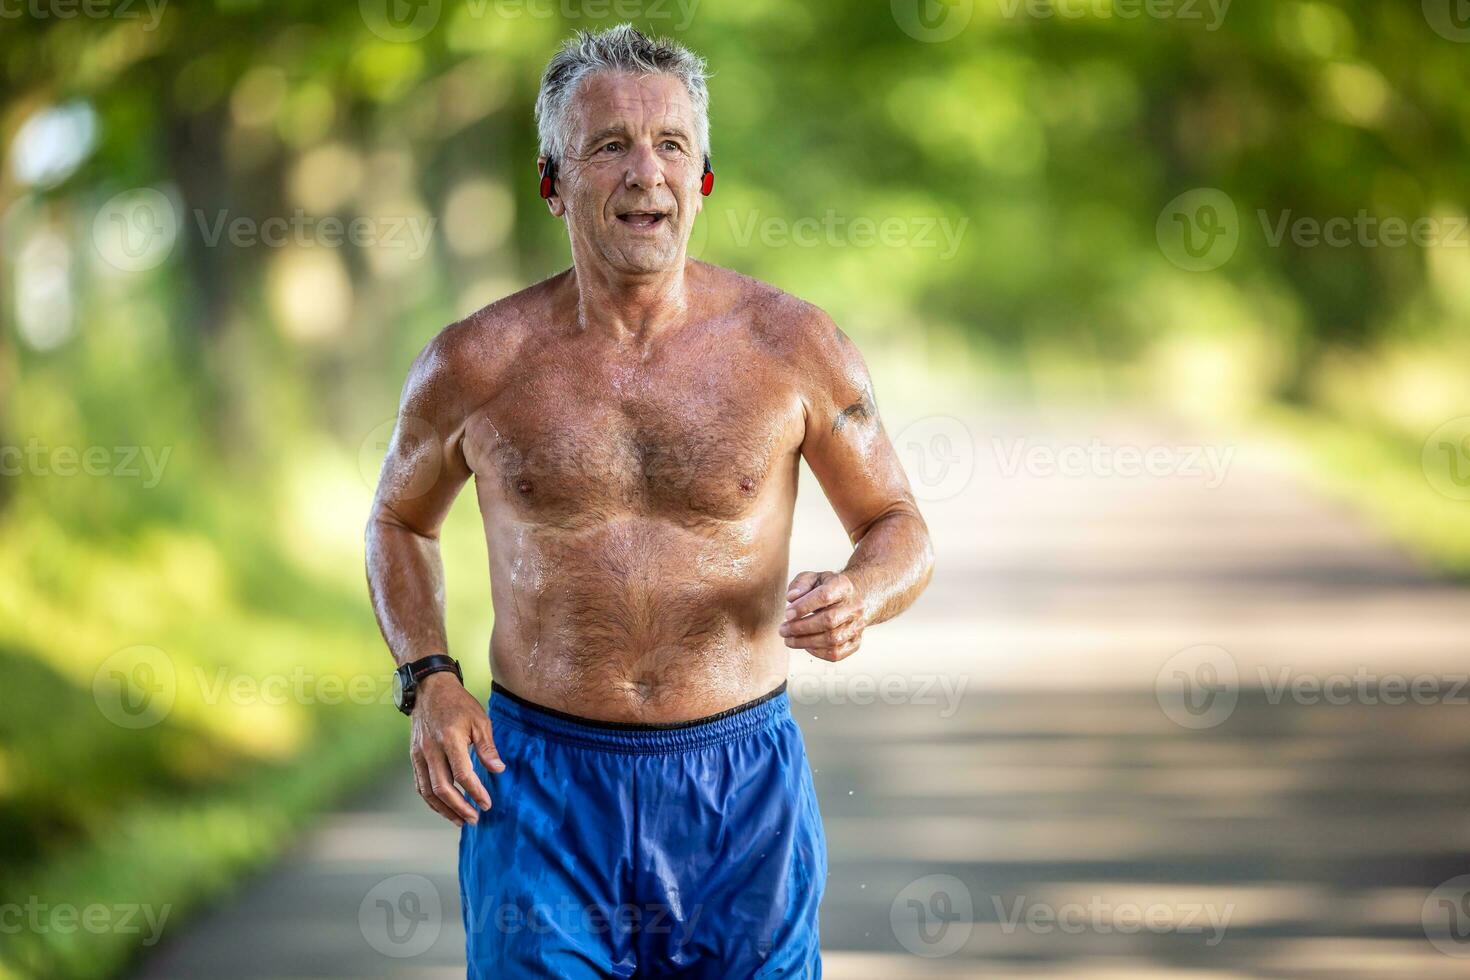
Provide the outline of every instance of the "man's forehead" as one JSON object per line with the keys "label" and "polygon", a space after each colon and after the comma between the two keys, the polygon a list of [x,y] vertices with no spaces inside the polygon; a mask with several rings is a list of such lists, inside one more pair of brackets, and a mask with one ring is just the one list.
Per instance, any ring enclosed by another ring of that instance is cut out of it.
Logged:
{"label": "man's forehead", "polygon": [[693,134],[693,107],[683,82],[674,76],[663,74],[640,76],[624,73],[599,72],[585,80],[578,90],[574,104],[580,137],[618,123],[641,125],[677,125]]}

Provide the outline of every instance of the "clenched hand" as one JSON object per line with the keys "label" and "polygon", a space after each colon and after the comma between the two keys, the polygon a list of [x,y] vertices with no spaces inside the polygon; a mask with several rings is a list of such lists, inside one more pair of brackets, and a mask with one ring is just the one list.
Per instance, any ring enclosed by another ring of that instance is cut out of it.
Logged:
{"label": "clenched hand", "polygon": [[777,628],[787,647],[806,649],[813,655],[832,662],[840,661],[858,651],[867,622],[863,599],[849,577],[842,572],[802,572],[792,580],[786,595],[788,605],[784,622]]}

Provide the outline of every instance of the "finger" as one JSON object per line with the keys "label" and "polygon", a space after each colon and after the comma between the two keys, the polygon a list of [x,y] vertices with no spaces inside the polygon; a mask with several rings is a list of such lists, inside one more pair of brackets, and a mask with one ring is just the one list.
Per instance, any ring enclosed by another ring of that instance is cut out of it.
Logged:
{"label": "finger", "polygon": [[413,765],[416,790],[429,806],[433,810],[457,826],[463,827],[463,821],[457,816],[434,795],[427,767],[419,757],[413,757]]}
{"label": "finger", "polygon": [[786,595],[787,601],[789,602],[810,590],[820,579],[820,573],[805,571],[794,577],[789,586]]}
{"label": "finger", "polygon": [[857,651],[860,642],[852,641],[831,647],[814,649],[810,651],[813,655],[830,662],[839,662],[850,656]]}
{"label": "finger", "polygon": [[787,647],[795,649],[806,649],[810,650],[827,649],[837,646],[838,642],[831,633],[825,632],[806,636],[785,637],[785,643]]}
{"label": "finger", "polygon": [[493,739],[493,729],[487,718],[482,725],[476,727],[474,741],[477,753],[483,764],[492,772],[503,772],[506,766],[499,754]]}
{"label": "finger", "polygon": [[454,778],[466,796],[483,810],[489,810],[491,803],[490,796],[474,769],[469,750],[471,743],[467,742],[462,745],[448,746],[448,757]]}
{"label": "finger", "polygon": [[788,636],[809,635],[837,629],[850,623],[856,617],[856,608],[840,602],[813,614],[802,618],[785,622],[778,628],[779,635]]}
{"label": "finger", "polygon": [[860,642],[861,632],[853,621],[848,621],[827,630],[805,635],[790,636],[786,638],[787,645],[805,649],[836,648],[848,643]]}
{"label": "finger", "polygon": [[838,601],[846,596],[850,590],[843,579],[835,577],[824,582],[790,604],[785,617],[787,621],[809,615]]}
{"label": "finger", "polygon": [[442,748],[431,745],[425,747],[425,756],[429,774],[430,784],[433,794],[463,820],[470,823],[477,823],[478,815],[455,786],[449,764]]}

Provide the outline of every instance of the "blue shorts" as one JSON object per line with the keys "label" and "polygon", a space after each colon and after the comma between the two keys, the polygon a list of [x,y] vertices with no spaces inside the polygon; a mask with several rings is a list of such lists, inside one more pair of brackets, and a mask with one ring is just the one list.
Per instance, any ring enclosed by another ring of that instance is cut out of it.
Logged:
{"label": "blue shorts", "polygon": [[469,978],[541,978],[666,977],[726,979],[821,977],[817,912],[827,877],[826,842],[800,729],[793,719],[784,685],[762,698],[706,719],[670,725],[619,724],[582,719],[532,704],[493,684],[489,712],[505,772],[491,775],[472,751],[476,773],[491,794],[493,807],[460,833],[459,872]]}

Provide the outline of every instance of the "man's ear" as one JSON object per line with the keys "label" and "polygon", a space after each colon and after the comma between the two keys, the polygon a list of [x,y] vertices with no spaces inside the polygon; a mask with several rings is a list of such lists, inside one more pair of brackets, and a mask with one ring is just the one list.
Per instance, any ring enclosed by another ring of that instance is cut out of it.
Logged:
{"label": "man's ear", "polygon": [[[565,214],[565,206],[560,195],[560,183],[561,175],[559,167],[553,167],[552,180],[550,189],[551,195],[546,201],[549,210],[552,215],[559,218]],[[537,157],[538,193],[540,184],[545,178],[548,158],[542,155]]]}
{"label": "man's ear", "polygon": [[704,197],[700,192],[700,178],[696,178],[691,197],[693,215],[696,219],[702,211],[705,201]]}

